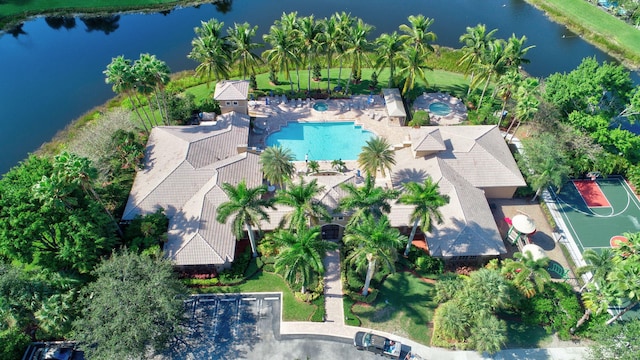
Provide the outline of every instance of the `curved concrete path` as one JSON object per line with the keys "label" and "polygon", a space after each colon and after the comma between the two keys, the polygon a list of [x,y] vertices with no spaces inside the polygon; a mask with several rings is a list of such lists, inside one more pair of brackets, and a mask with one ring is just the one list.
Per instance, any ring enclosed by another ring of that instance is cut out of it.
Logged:
{"label": "curved concrete path", "polygon": [[491,356],[485,355],[472,351],[453,351],[445,349],[425,346],[414,341],[381,331],[345,325],[344,316],[342,285],[340,273],[340,258],[339,249],[328,253],[324,261],[325,269],[325,295],[326,317],[324,322],[280,322],[280,335],[285,338],[314,337],[333,339],[343,341],[352,339],[357,331],[371,331],[398,340],[404,345],[409,346],[411,351],[426,359],[453,360],[500,359],[536,359],[581,360],[587,357],[586,348],[582,347],[548,348],[520,349],[505,349]]}

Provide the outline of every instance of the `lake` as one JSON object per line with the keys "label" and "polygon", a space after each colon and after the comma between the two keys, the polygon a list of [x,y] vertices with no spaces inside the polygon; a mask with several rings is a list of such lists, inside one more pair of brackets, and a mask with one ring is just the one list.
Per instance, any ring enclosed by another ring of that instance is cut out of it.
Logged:
{"label": "lake", "polygon": [[498,28],[497,37],[507,38],[512,34],[527,36],[529,45],[537,45],[529,53],[531,64],[525,66],[525,70],[536,77],[544,77],[555,72],[567,72],[576,67],[584,57],[595,56],[600,61],[612,59],[562,26],[549,21],[543,14],[522,0],[410,0],[398,1],[376,0],[331,0],[308,2],[289,0],[237,0],[218,7],[211,5],[176,9],[164,14],[128,14],[116,15],[109,19],[72,19],[65,24],[41,17],[27,22],[18,30],[0,35],[0,145],[3,155],[0,159],[0,174],[4,173],[77,117],[114,96],[110,86],[104,83],[103,71],[112,58],[119,55],[136,60],[140,53],[150,53],[167,62],[173,72],[193,68],[198,64],[186,58],[190,50],[190,41],[194,37],[193,28],[199,26],[201,20],[216,18],[225,23],[225,28],[236,22],[248,22],[259,27],[260,37],[285,12],[297,11],[299,16],[314,14],[316,18],[327,17],[338,11],[348,12],[375,26],[374,36],[396,30],[400,24],[406,23],[409,15],[421,14],[435,19],[432,29],[438,37],[437,45],[460,47],[458,39],[468,26],[484,23],[488,29]]}

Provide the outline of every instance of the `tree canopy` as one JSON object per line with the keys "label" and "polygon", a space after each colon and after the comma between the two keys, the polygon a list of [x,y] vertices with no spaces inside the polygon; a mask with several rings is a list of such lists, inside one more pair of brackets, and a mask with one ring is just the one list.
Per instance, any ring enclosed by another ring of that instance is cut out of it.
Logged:
{"label": "tree canopy", "polygon": [[118,254],[114,253],[111,258],[102,262],[93,272],[96,280],[83,289],[81,301],[82,307],[82,316],[74,323],[75,337],[89,358],[104,359],[142,359],[151,351],[157,352],[165,348],[170,338],[179,334],[179,325],[184,315],[183,299],[187,292],[183,285],[177,278],[169,261],[157,256],[140,255],[127,251]]}

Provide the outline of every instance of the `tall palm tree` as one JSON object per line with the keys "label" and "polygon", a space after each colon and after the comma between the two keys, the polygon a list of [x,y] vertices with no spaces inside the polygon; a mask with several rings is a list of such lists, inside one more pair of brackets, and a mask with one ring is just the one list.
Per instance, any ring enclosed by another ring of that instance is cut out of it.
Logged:
{"label": "tall palm tree", "polygon": [[386,176],[385,168],[390,171],[392,165],[396,165],[395,157],[395,153],[385,138],[379,137],[374,137],[367,141],[365,146],[362,147],[362,151],[359,155],[358,162],[364,169],[366,173],[375,179],[377,170],[380,170],[382,177]]}
{"label": "tall palm tree", "polygon": [[[135,89],[147,99],[147,103],[151,112],[151,115],[148,114],[145,107],[143,105],[142,109],[148,120],[153,126],[158,124],[154,111],[151,96],[156,88],[156,78],[152,72],[151,67],[153,60],[151,54],[141,54],[139,59],[135,60],[132,67],[132,71],[135,77]],[[162,111],[159,102],[156,102],[157,109],[162,119]],[[158,100],[157,96],[155,100]]]}
{"label": "tall palm tree", "polygon": [[[353,30],[353,26],[356,22],[361,20],[351,16],[351,14],[344,12],[338,13],[337,12],[331,17],[334,18],[337,24],[339,33],[339,42],[340,52],[339,61],[340,59],[338,78],[338,85],[341,85],[341,77],[344,59],[349,59],[350,55],[345,53],[348,48],[352,30]],[[350,80],[350,76],[347,80],[347,87]]]}
{"label": "tall palm tree", "polygon": [[245,180],[243,180],[236,186],[226,183],[222,184],[222,188],[226,194],[229,200],[223,203],[218,206],[216,220],[221,223],[225,223],[230,216],[235,215],[232,224],[235,235],[239,239],[242,237],[243,231],[246,228],[249,238],[252,251],[253,257],[258,257],[255,234],[253,228],[254,226],[259,227],[260,221],[268,221],[269,217],[266,211],[267,208],[273,208],[273,198],[267,199],[261,198],[268,191],[265,185],[254,188],[247,188]]}
{"label": "tall palm tree", "polygon": [[217,80],[228,78],[230,71],[229,66],[231,63],[231,47],[222,34],[222,30],[224,23],[212,18],[207,22],[201,21],[201,26],[194,29],[197,37],[192,40],[192,49],[187,57],[200,63],[196,68],[196,74],[202,78],[208,79],[207,85],[208,87],[213,77]]}
{"label": "tall palm tree", "polygon": [[506,56],[505,55],[505,41],[502,39],[495,39],[487,44],[486,50],[480,61],[473,65],[473,70],[476,76],[470,84],[471,88],[475,88],[484,82],[482,93],[477,108],[481,107],[486,91],[491,81],[498,78],[504,74],[508,69]]}
{"label": "tall palm tree", "polygon": [[295,160],[294,156],[291,150],[278,145],[271,146],[273,147],[268,147],[261,153],[259,161],[262,166],[264,177],[273,184],[278,185],[282,190],[286,182],[294,175],[295,167],[292,162]]}
{"label": "tall palm tree", "polygon": [[432,231],[432,222],[436,220],[438,224],[442,223],[442,217],[439,208],[449,203],[449,197],[445,195],[440,194],[438,183],[434,183],[430,177],[427,177],[422,184],[415,182],[411,182],[404,184],[404,191],[399,197],[398,202],[403,204],[414,205],[414,209],[411,215],[413,222],[413,227],[404,252],[405,257],[409,254],[411,244],[415,236],[419,224],[424,233]]}
{"label": "tall palm tree", "polygon": [[499,80],[496,87],[497,91],[496,91],[502,100],[502,106],[498,120],[497,124],[499,128],[500,127],[506,108],[509,101],[517,90],[523,80],[522,75],[519,71],[509,70]]}
{"label": "tall palm tree", "polygon": [[364,286],[362,292],[363,297],[367,295],[371,280],[379,263],[391,271],[395,269],[394,264],[397,254],[397,248],[405,241],[406,237],[400,234],[399,230],[391,227],[388,218],[384,216],[378,219],[371,215],[366,215],[361,222],[348,227],[345,235],[343,241],[351,250],[347,256],[347,260],[350,264],[355,265],[357,270],[367,269]]}
{"label": "tall palm tree", "polygon": [[[464,66],[464,73],[467,74],[471,71],[470,83],[474,83],[474,66],[482,60],[488,44],[494,40],[494,35],[497,30],[496,28],[487,33],[485,24],[479,24],[474,27],[467,27],[465,34],[461,35],[459,41],[464,44],[462,48],[463,56],[459,59],[458,64],[460,66]],[[469,95],[471,89],[470,85],[466,94]]]}
{"label": "tall palm tree", "polygon": [[383,33],[375,40],[376,48],[376,59],[375,66],[378,71],[382,70],[384,67],[388,67],[390,72],[388,87],[393,88],[395,81],[395,70],[400,60],[400,55],[403,44],[398,33],[395,31],[390,34]]}
{"label": "tall palm tree", "polygon": [[112,84],[112,90],[117,94],[125,94],[129,100],[130,104],[140,120],[146,132],[149,133],[149,129],[139,111],[135,97],[135,77],[132,70],[131,61],[125,58],[121,55],[112,59],[111,63],[107,65],[106,70],[102,72],[106,75],[105,82],[108,84]]}
{"label": "tall palm tree", "polygon": [[[520,126],[524,122],[530,121],[534,117],[538,110],[540,103],[539,96],[540,98],[539,85],[538,79],[533,78],[527,78],[521,82],[517,89],[516,93],[514,97],[516,101],[515,118],[512,124],[517,120],[517,125],[512,135],[511,140],[512,140]],[[511,125],[507,130],[507,134],[511,131]]]}
{"label": "tall palm tree", "polygon": [[506,62],[506,66],[512,68],[510,69],[518,70],[522,64],[527,64],[531,61],[525,57],[529,50],[530,50],[536,46],[524,46],[527,40],[526,36],[522,36],[521,38],[517,38],[513,33],[510,38],[507,40],[507,44],[505,50]]}
{"label": "tall palm tree", "polygon": [[538,292],[543,292],[545,284],[551,281],[550,275],[546,269],[550,260],[546,257],[534,260],[531,252],[521,253],[517,251],[514,255],[515,261],[508,259],[504,262],[502,270],[507,277],[512,279],[515,285],[527,298],[531,298]]}
{"label": "tall palm tree", "polygon": [[323,204],[315,199],[323,190],[323,186],[318,185],[316,178],[307,184],[302,176],[298,184],[293,184],[284,189],[279,190],[276,194],[276,203],[293,207],[293,212],[289,217],[289,226],[292,231],[298,231],[312,224],[316,224],[319,218],[328,222],[331,218],[329,212]]}
{"label": "tall palm tree", "polygon": [[409,47],[414,48],[421,57],[426,57],[427,52],[433,52],[434,50],[431,44],[437,40],[437,36],[431,31],[429,31],[430,26],[432,25],[434,20],[420,14],[416,16],[412,15],[408,17],[409,25],[403,24],[399,26],[400,31],[404,33],[401,37],[402,41]]}
{"label": "tall palm tree", "polygon": [[340,29],[334,15],[333,17],[323,19],[321,23],[323,28],[323,31],[320,38],[320,44],[326,56],[327,68],[327,92],[331,93],[330,82],[331,78],[330,73],[331,66],[333,58],[333,55],[341,50],[340,44],[341,38]]}
{"label": "tall palm tree", "polygon": [[311,91],[312,64],[315,60],[319,44],[319,38],[322,32],[322,26],[315,20],[313,15],[301,18],[298,22],[298,38],[300,42],[300,46],[306,51],[305,59],[307,64],[308,78],[308,91]]}
{"label": "tall palm tree", "polygon": [[337,248],[337,244],[322,239],[320,235],[320,226],[309,228],[303,227],[294,232],[282,229],[272,234],[271,238],[279,249],[275,258],[274,269],[279,273],[291,284],[297,284],[301,286],[301,293],[305,293],[309,283],[315,276],[320,276],[324,274],[324,270],[323,260],[327,252]]}
{"label": "tall palm tree", "polygon": [[363,66],[371,66],[371,62],[367,54],[373,49],[367,38],[374,27],[365,23],[360,19],[358,19],[354,26],[347,29],[349,29],[345,36],[345,47],[344,55],[351,59],[351,67],[345,90],[348,94],[350,80],[353,73],[360,74]]}
{"label": "tall palm tree", "polygon": [[581,267],[577,269],[577,275],[581,276],[587,273],[591,273],[591,278],[583,285],[579,291],[581,295],[586,295],[586,298],[583,296],[583,301],[585,304],[585,311],[583,315],[578,321],[573,329],[574,332],[587,321],[594,310],[600,312],[606,309],[601,309],[598,304],[598,299],[595,293],[587,295],[583,291],[594,283],[593,290],[598,291],[597,289],[603,287],[596,284],[601,284],[606,280],[608,273],[612,270],[613,266],[612,260],[613,258],[613,251],[609,248],[605,248],[598,251],[588,249],[584,251],[582,255],[587,265]]}
{"label": "tall palm tree", "polygon": [[297,12],[292,12],[290,13],[283,13],[280,20],[276,20],[276,25],[281,27],[281,28],[292,40],[294,44],[292,48],[294,53],[297,60],[294,64],[296,72],[297,84],[297,91],[299,92],[301,88],[300,85],[300,66],[302,63],[305,53],[303,48],[300,43],[301,39],[300,38],[298,22],[299,22],[299,18],[297,16]]}
{"label": "tall palm tree", "polygon": [[271,48],[263,52],[263,56],[270,65],[282,72],[283,72],[291,87],[291,92],[294,92],[293,83],[290,71],[292,66],[296,66],[300,61],[299,57],[297,54],[295,38],[292,36],[292,32],[284,28],[272,25],[268,34],[263,35],[264,40],[271,45]]}
{"label": "tall palm tree", "polygon": [[[171,72],[169,68],[165,62],[156,58],[154,54],[150,56],[147,70],[150,76],[154,81],[153,83],[155,88],[154,92],[158,106],[161,110],[161,114],[166,125],[169,125],[169,121],[165,89],[170,80],[169,76]],[[160,106],[159,96],[162,101],[162,106]]]}
{"label": "tall palm tree", "polygon": [[397,198],[399,194],[398,190],[384,188],[375,186],[375,181],[371,176],[367,176],[363,186],[358,186],[352,183],[342,183],[341,187],[347,194],[339,200],[339,209],[348,211],[353,210],[354,212],[349,220],[349,224],[354,224],[359,222],[367,216],[372,216],[376,219],[382,218],[383,213],[389,213],[391,209],[389,201]]}
{"label": "tall palm tree", "polygon": [[248,75],[255,75],[255,67],[261,63],[261,58],[254,51],[262,46],[262,44],[253,42],[252,40],[256,33],[258,26],[251,27],[249,23],[245,22],[246,23],[239,24],[235,23],[233,28],[229,28],[227,31],[228,35],[228,40],[231,46],[231,57],[234,63],[237,63],[242,74],[244,80],[246,80]]}
{"label": "tall palm tree", "polygon": [[413,89],[417,80],[421,80],[427,87],[429,84],[426,75],[425,70],[431,70],[427,65],[425,57],[415,48],[411,47],[405,47],[400,56],[400,64],[399,75],[404,81],[402,93],[404,95]]}

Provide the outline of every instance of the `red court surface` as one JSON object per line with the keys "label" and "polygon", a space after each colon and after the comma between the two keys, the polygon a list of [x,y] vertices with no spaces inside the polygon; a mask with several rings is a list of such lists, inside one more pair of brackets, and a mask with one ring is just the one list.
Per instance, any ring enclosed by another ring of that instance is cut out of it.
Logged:
{"label": "red court surface", "polygon": [[574,185],[584,200],[588,207],[611,207],[610,203],[600,188],[596,181],[588,180],[573,180]]}
{"label": "red court surface", "polygon": [[613,248],[618,248],[620,247],[622,243],[627,243],[628,241],[628,237],[618,235],[616,236],[611,237],[610,242],[610,246]]}

